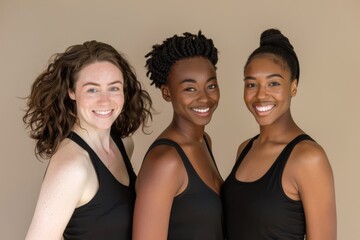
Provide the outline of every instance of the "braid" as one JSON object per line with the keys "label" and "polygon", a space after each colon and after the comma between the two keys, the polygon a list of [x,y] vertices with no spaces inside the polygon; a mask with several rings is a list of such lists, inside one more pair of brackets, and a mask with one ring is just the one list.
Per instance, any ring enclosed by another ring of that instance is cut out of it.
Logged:
{"label": "braid", "polygon": [[175,35],[172,37],[168,38],[160,45],[154,45],[149,53],[145,55],[145,58],[148,58],[145,66],[148,70],[146,75],[152,80],[151,85],[155,84],[157,88],[166,83],[168,75],[173,64],[177,61],[182,59],[200,56],[207,58],[215,66],[218,60],[218,51],[214,45],[212,39],[207,38],[199,31],[197,35],[186,32],[181,36]]}

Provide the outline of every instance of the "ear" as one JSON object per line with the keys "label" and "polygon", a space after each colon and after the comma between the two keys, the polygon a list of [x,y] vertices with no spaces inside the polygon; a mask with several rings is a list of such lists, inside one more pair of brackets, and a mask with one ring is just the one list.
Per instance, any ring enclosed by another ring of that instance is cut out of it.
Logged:
{"label": "ear", "polygon": [[165,85],[162,85],[160,88],[162,95],[163,99],[168,102],[171,102],[171,97],[169,88]]}
{"label": "ear", "polygon": [[75,93],[75,92],[70,89],[68,90],[68,94],[70,98],[71,99],[75,101],[76,100]]}
{"label": "ear", "polygon": [[294,97],[296,96],[297,92],[297,81],[295,78],[293,81],[292,79],[291,86],[291,96]]}

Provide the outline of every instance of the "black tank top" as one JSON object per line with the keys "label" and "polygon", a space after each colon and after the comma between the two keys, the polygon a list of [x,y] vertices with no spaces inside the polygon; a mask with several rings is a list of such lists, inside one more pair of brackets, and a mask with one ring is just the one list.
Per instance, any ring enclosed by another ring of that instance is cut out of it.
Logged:
{"label": "black tank top", "polygon": [[80,136],[73,132],[70,133],[69,138],[87,151],[92,162],[98,178],[99,186],[98,190],[94,197],[86,204],[80,207],[76,208],[63,234],[64,239],[73,240],[97,240],[101,239],[112,240],[131,240],[132,222],[133,210],[135,198],[135,190],[134,186],[136,177],[128,157],[121,139],[113,130],[111,135],[121,153],[125,163],[130,180],[129,186],[125,186],[118,181],[101,161],[97,155],[85,141]]}
{"label": "black tank top", "polygon": [[307,135],[303,134],[292,140],[282,151],[268,171],[258,180],[251,182],[242,182],[236,179],[235,175],[238,168],[244,158],[252,146],[253,142],[258,136],[252,138],[241,153],[230,174],[223,185],[222,194],[225,215],[226,233],[227,240],[262,240],[266,239],[297,240],[303,240],[306,232],[305,225],[305,217],[302,202],[290,199],[285,193],[282,187],[282,176],[284,168],[289,156],[296,144],[304,140],[313,140]]}
{"label": "black tank top", "polygon": [[[188,177],[188,185],[184,191],[174,198],[172,205],[168,230],[168,240],[223,240],[223,213],[221,200],[220,196],[205,184],[194,169],[185,153],[179,144],[169,139],[158,139],[150,146],[149,150],[159,145],[169,145],[174,147],[180,156],[185,167]],[[206,140],[205,141],[209,151],[215,164],[214,158]]]}

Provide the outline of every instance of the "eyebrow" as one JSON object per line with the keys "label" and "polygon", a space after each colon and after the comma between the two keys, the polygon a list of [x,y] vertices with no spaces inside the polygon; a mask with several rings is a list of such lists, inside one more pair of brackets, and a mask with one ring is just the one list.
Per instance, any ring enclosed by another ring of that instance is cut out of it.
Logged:
{"label": "eyebrow", "polygon": [[[83,83],[82,87],[89,86],[89,85],[92,86],[100,86],[100,84],[93,82],[89,82],[84,84]],[[108,84],[109,85],[113,85],[119,83],[122,85],[123,83],[119,80],[115,81],[114,81]]]}
{"label": "eyebrow", "polygon": [[[276,77],[278,77],[284,79],[284,77],[280,74],[274,73],[276,74],[271,74],[267,76],[266,75],[266,79],[270,79]],[[244,81],[249,80],[254,80],[257,78],[250,76],[246,76],[244,79]]]}
{"label": "eyebrow", "polygon": [[[196,83],[196,80],[192,79],[186,79],[182,80],[179,84],[188,83]],[[217,80],[218,79],[214,76],[212,77],[211,77],[206,81],[209,82],[213,80]]]}

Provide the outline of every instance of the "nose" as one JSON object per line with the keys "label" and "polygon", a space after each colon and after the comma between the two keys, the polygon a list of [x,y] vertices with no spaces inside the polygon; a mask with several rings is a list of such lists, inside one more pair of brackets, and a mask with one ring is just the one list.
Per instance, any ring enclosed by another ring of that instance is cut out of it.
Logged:
{"label": "nose", "polygon": [[205,91],[199,91],[198,96],[198,102],[207,102],[209,99],[209,94]]}
{"label": "nose", "polygon": [[99,102],[102,103],[107,103],[109,100],[109,93],[105,91],[103,93],[102,91],[99,95]]}
{"label": "nose", "polygon": [[268,96],[267,88],[264,86],[259,86],[257,92],[257,98],[260,99],[266,99]]}

